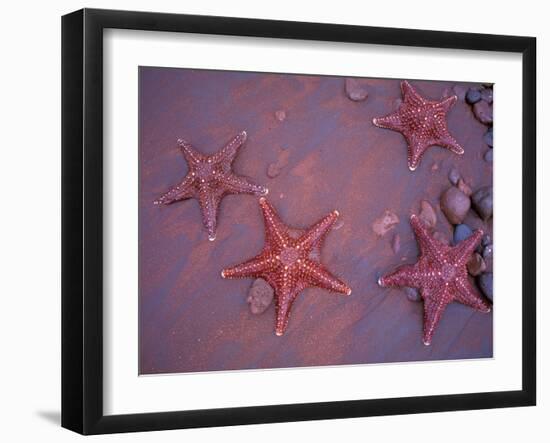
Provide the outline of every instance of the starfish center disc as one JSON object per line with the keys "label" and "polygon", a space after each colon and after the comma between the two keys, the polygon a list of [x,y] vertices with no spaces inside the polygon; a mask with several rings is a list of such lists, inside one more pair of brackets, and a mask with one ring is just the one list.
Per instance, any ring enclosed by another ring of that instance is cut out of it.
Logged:
{"label": "starfish center disc", "polygon": [[197,175],[200,179],[211,179],[215,176],[213,174],[215,170],[212,164],[207,162],[202,162],[198,164],[196,169]]}
{"label": "starfish center disc", "polygon": [[291,248],[285,248],[280,254],[280,259],[283,264],[287,266],[294,264],[299,257],[299,251],[295,248],[289,247]]}
{"label": "starfish center disc", "polygon": [[456,276],[456,267],[450,264],[446,263],[442,266],[441,271],[441,276],[445,282],[449,282],[453,280]]}

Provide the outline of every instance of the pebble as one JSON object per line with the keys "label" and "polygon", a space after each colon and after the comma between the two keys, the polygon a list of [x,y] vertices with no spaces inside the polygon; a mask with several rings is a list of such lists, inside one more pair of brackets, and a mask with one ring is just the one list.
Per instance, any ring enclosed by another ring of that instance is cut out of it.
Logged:
{"label": "pebble", "polygon": [[407,299],[412,302],[417,302],[421,301],[421,296],[419,290],[416,288],[408,287],[404,287],[404,290],[406,294]]}
{"label": "pebble", "polygon": [[283,110],[279,110],[275,112],[275,117],[279,122],[283,122],[286,118],[286,112]]}
{"label": "pebble", "polygon": [[485,101],[490,104],[494,103],[493,102],[493,90],[489,88],[485,88],[481,90],[481,99]]}
{"label": "pebble", "polygon": [[263,279],[259,278],[254,281],[250,289],[248,294],[247,301],[249,303],[249,307],[252,314],[261,314],[266,311],[272,302],[274,297],[274,291],[272,287]]}
{"label": "pebble", "polygon": [[464,224],[458,224],[455,228],[453,237],[453,241],[455,245],[466,239],[471,236],[473,232],[472,230],[468,225]]}
{"label": "pebble", "polygon": [[491,236],[488,234],[486,234],[482,237],[481,244],[484,247],[491,244],[492,242]]}
{"label": "pebble", "polygon": [[450,181],[453,185],[457,185],[459,180],[461,179],[461,177],[460,173],[456,167],[452,167],[449,173],[448,177]]}
{"label": "pebble", "polygon": [[351,100],[356,102],[365,100],[368,96],[368,92],[364,85],[358,80],[353,78],[347,78],[345,81],[345,90],[347,97]]}
{"label": "pebble", "polygon": [[489,300],[493,301],[493,275],[492,271],[487,273],[482,273],[478,278],[478,284],[480,288],[483,293]]}
{"label": "pebble", "polygon": [[420,220],[422,220],[426,226],[430,228],[434,228],[437,222],[437,216],[435,211],[431,204],[425,200],[421,200],[421,209],[419,215]]}
{"label": "pebble", "polygon": [[471,206],[470,198],[457,188],[455,187],[451,187],[441,195],[441,209],[449,221],[453,224],[458,224],[463,221]]}
{"label": "pebble", "polygon": [[290,153],[288,149],[281,149],[278,157],[277,161],[269,164],[267,170],[267,177],[274,178],[280,175],[281,171],[287,166],[289,161]]}
{"label": "pebble", "polygon": [[397,254],[398,253],[400,249],[401,243],[400,235],[399,234],[395,234],[392,239],[391,246],[394,253],[395,254]]}
{"label": "pebble", "polygon": [[469,197],[472,195],[472,190],[470,186],[461,178],[460,178],[457,185],[458,189],[462,192]]}
{"label": "pebble", "polygon": [[466,102],[472,105],[480,101],[481,99],[481,94],[480,90],[474,88],[470,88],[467,92],[465,98],[466,98]]}
{"label": "pebble", "polygon": [[484,124],[489,125],[493,123],[493,115],[492,106],[485,101],[482,100],[475,103],[473,107],[473,111],[476,117],[480,122]]}
{"label": "pebble", "polygon": [[494,150],[490,149],[485,153],[484,158],[484,160],[487,162],[492,163],[493,161],[493,151]]}
{"label": "pebble", "polygon": [[475,276],[479,275],[485,271],[487,267],[484,260],[479,253],[474,253],[471,258],[467,264],[467,268],[470,275]]}
{"label": "pebble", "polygon": [[399,219],[396,214],[388,210],[386,210],[383,215],[375,220],[372,225],[372,229],[376,235],[381,236],[385,235],[389,231],[396,225],[399,223]]}
{"label": "pebble", "polygon": [[485,222],[492,216],[493,212],[493,190],[492,186],[487,186],[481,188],[472,195],[472,204],[475,210],[480,216]]}
{"label": "pebble", "polygon": [[484,142],[490,147],[492,148],[493,146],[493,129],[491,126],[484,135],[483,138]]}

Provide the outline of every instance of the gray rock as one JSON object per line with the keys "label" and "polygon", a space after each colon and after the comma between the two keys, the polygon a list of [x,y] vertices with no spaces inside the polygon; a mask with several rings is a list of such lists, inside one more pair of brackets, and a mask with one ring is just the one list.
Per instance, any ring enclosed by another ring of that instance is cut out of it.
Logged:
{"label": "gray rock", "polygon": [[481,99],[481,93],[479,89],[473,88],[471,88],[467,91],[466,96],[466,102],[472,105],[480,101]]}
{"label": "gray rock", "polygon": [[491,126],[484,135],[483,139],[486,144],[490,147],[492,148],[493,146],[493,129]]}
{"label": "gray rock", "polygon": [[421,301],[421,296],[419,290],[416,288],[408,287],[404,287],[404,290],[406,294],[408,300],[413,302],[417,302]]}
{"label": "gray rock", "polygon": [[274,297],[274,292],[271,286],[263,279],[259,278],[254,281],[249,291],[247,299],[252,314],[260,314],[266,311],[272,302]]}
{"label": "gray rock", "polygon": [[491,105],[485,101],[481,100],[473,104],[473,111],[476,117],[480,122],[484,124],[489,125],[493,123],[493,114],[492,105]]}
{"label": "gray rock", "polygon": [[463,221],[471,206],[470,198],[457,188],[455,187],[451,187],[441,195],[441,209],[449,221],[453,224],[458,224]]}
{"label": "gray rock", "polygon": [[461,174],[460,173],[456,167],[452,167],[452,168],[449,173],[448,177],[450,182],[454,185],[456,186],[461,178]]}
{"label": "gray rock", "polygon": [[484,247],[491,244],[492,242],[491,236],[489,234],[485,234],[482,238],[481,245]]}
{"label": "gray rock", "polygon": [[353,78],[347,78],[345,81],[345,91],[348,98],[353,101],[362,101],[366,99],[368,95],[368,92],[364,84],[360,80]]}
{"label": "gray rock", "polygon": [[487,186],[481,188],[473,194],[471,198],[473,207],[483,220],[486,221],[492,216],[493,212],[493,190],[492,186]]}
{"label": "gray rock", "polygon": [[487,162],[492,163],[493,161],[493,151],[494,150],[490,149],[485,153],[484,158],[484,160]]}
{"label": "gray rock", "polygon": [[464,224],[458,224],[455,228],[453,238],[453,243],[456,245],[462,241],[466,239],[471,236],[473,232],[472,230],[468,225]]}
{"label": "gray rock", "polygon": [[484,273],[479,276],[477,280],[479,287],[483,293],[489,300],[493,301],[493,272]]}

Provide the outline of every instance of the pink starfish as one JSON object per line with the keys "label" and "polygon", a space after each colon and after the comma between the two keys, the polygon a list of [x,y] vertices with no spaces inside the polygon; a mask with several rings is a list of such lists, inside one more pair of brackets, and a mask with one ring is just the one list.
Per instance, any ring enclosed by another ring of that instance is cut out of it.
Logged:
{"label": "pink starfish", "polygon": [[194,198],[198,200],[201,209],[203,223],[208,232],[209,240],[215,240],[218,208],[223,196],[230,194],[243,194],[266,195],[269,191],[265,187],[254,184],[244,177],[235,174],[232,169],[232,164],[247,136],[246,132],[242,131],[218,152],[209,156],[201,154],[190,144],[178,138],[178,143],[190,170],[181,182],[156,200],[155,205],[168,204],[185,199]]}
{"label": "pink starfish", "polygon": [[408,145],[408,167],[412,172],[418,167],[421,157],[428,148],[435,145],[442,146],[459,155],[463,154],[464,150],[456,140],[452,137],[447,128],[446,115],[449,110],[457,100],[456,94],[441,101],[429,101],[420,96],[407,81],[402,81],[401,86],[404,101],[396,112],[383,117],[373,119],[373,124],[379,127],[394,130],[403,134]]}
{"label": "pink starfish", "polygon": [[424,328],[423,339],[425,346],[430,344],[435,330],[447,305],[454,301],[459,302],[474,309],[485,313],[490,312],[490,306],[476,291],[469,280],[466,266],[475,249],[480,242],[483,235],[482,230],[476,230],[472,235],[455,246],[448,246],[433,238],[417,216],[413,215],[410,221],[420,247],[420,257],[415,265],[403,265],[392,273],[379,279],[379,285],[385,287],[414,287],[419,289],[424,302]]}

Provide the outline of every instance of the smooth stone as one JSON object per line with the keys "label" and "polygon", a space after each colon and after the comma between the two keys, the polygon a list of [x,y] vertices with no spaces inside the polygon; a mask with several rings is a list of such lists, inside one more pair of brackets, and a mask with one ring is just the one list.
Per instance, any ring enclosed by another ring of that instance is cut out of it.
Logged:
{"label": "smooth stone", "polygon": [[481,99],[485,101],[490,104],[494,103],[493,102],[493,90],[489,88],[485,88],[481,90]]}
{"label": "smooth stone", "polygon": [[467,267],[468,271],[472,276],[476,276],[482,273],[486,270],[486,264],[484,260],[479,253],[474,253],[469,261],[468,260]]}
{"label": "smooth stone", "polygon": [[472,205],[475,210],[485,222],[493,215],[493,186],[487,186],[481,188],[472,195]]}
{"label": "smooth stone", "polygon": [[472,235],[473,233],[472,229],[467,225],[465,224],[458,224],[455,228],[453,236],[453,243],[456,245],[462,241],[466,239]]}
{"label": "smooth stone", "polygon": [[491,163],[493,162],[493,150],[491,149],[485,153],[484,158],[485,161]]}
{"label": "smooth stone", "polygon": [[454,185],[456,186],[461,178],[461,174],[460,173],[456,167],[452,167],[452,168],[449,173],[448,177],[450,182]]}
{"label": "smooth stone", "polygon": [[473,104],[473,110],[476,117],[480,122],[486,125],[489,125],[493,123],[493,114],[492,105],[491,105],[485,101],[481,100]]}
{"label": "smooth stone", "polygon": [[471,88],[467,91],[466,96],[466,102],[472,105],[480,101],[481,99],[481,93],[478,89],[472,88]]}
{"label": "smooth stone", "polygon": [[483,138],[484,142],[490,147],[492,148],[493,146],[493,129],[492,127],[488,129],[488,131],[484,134]]}
{"label": "smooth stone", "polygon": [[441,197],[441,209],[449,221],[453,224],[458,224],[463,221],[469,210],[471,205],[470,198],[457,188],[456,187],[452,187],[445,191]]}
{"label": "smooth stone", "polygon": [[252,314],[260,314],[266,311],[272,302],[274,297],[274,289],[264,280],[258,277],[253,283],[249,291],[247,299]]}
{"label": "smooth stone", "polygon": [[434,228],[437,222],[437,216],[435,211],[431,204],[425,200],[421,200],[421,209],[419,215],[420,220],[429,228]]}
{"label": "smooth stone", "polygon": [[461,178],[460,178],[457,185],[458,189],[462,192],[469,197],[472,195],[472,190],[470,186]]}
{"label": "smooth stone", "polygon": [[408,300],[412,302],[417,302],[421,301],[421,296],[419,291],[417,288],[409,287],[404,287],[404,290],[406,294]]}
{"label": "smooth stone", "polygon": [[345,81],[345,91],[348,98],[353,101],[357,102],[365,100],[368,96],[368,92],[366,88],[360,80],[352,78],[347,78]]}
{"label": "smooth stone", "polygon": [[489,234],[485,234],[482,238],[481,245],[484,247],[491,244],[492,242],[491,236]]}
{"label": "smooth stone", "polygon": [[493,275],[492,271],[487,273],[484,273],[479,276],[477,280],[480,288],[483,293],[489,300],[493,301]]}

